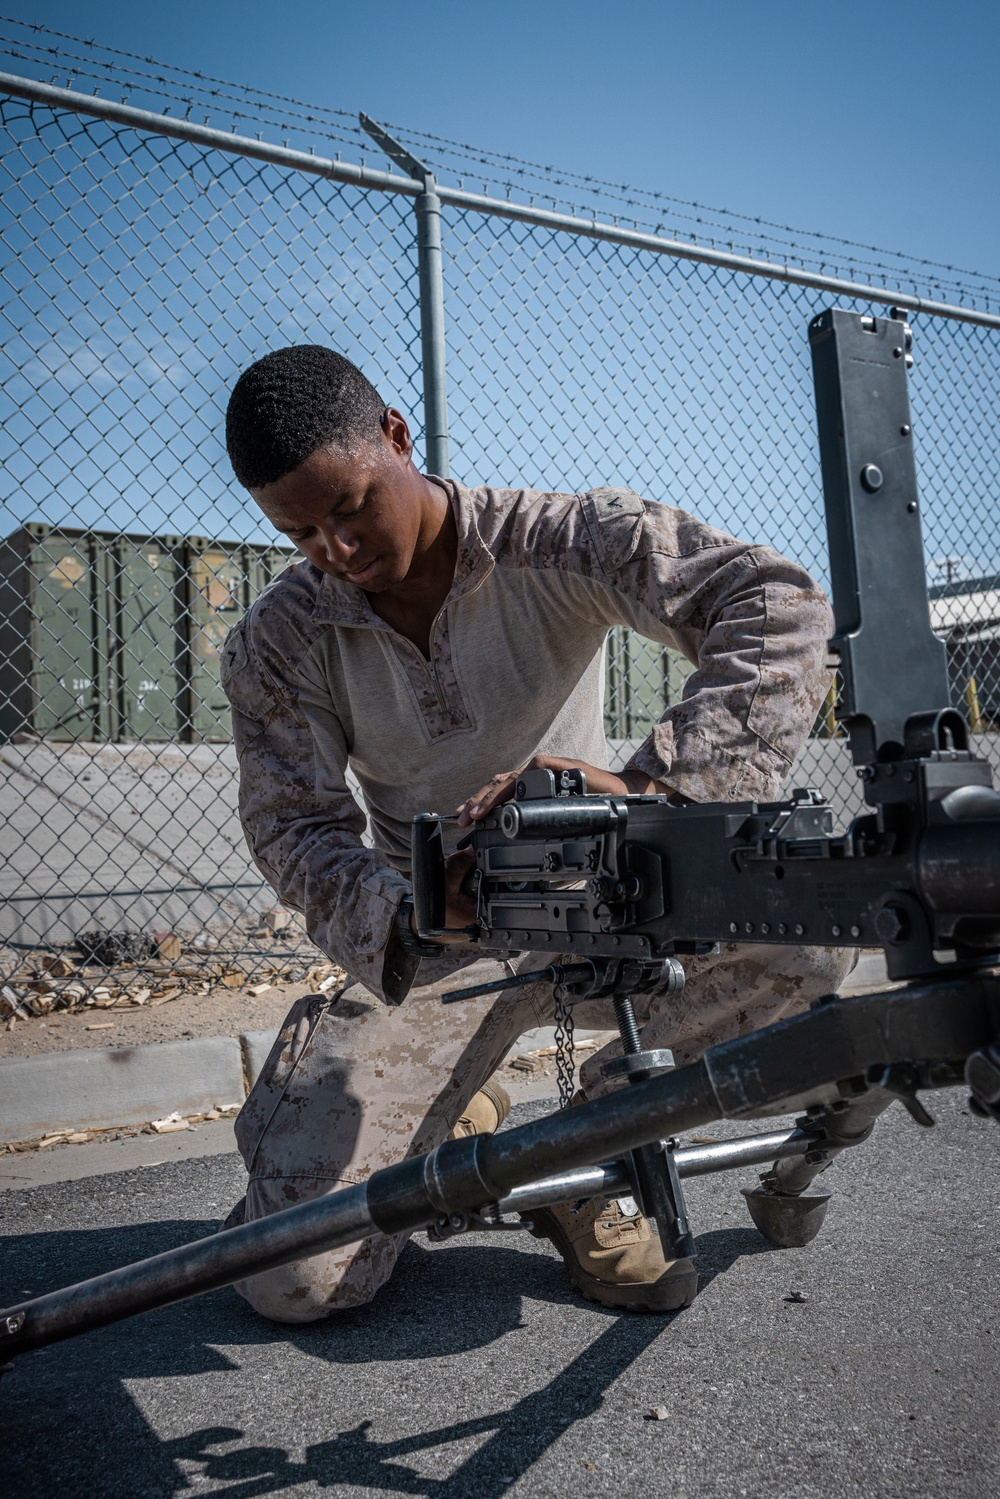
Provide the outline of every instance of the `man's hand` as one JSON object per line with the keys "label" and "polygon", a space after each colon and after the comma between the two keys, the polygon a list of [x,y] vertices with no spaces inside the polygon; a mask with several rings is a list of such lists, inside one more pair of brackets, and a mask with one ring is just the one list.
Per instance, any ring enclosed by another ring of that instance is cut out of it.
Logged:
{"label": "man's hand", "polygon": [[[586,774],[588,792],[605,795],[669,794],[671,788],[635,770],[618,774],[575,760],[549,756],[534,756],[523,769],[548,769],[556,773],[565,769],[579,768]],[[475,855],[473,849],[463,849],[448,856],[445,866],[446,928],[455,929],[474,925],[477,917],[477,901],[461,887],[475,867]],[[511,798],[520,770],[498,773],[490,782],[457,808],[459,826],[467,827],[486,816],[489,811]],[[449,939],[424,937],[423,940],[445,945]]]}
{"label": "man's hand", "polygon": [[466,827],[486,816],[493,808],[511,799],[518,776],[526,769],[547,769],[557,772],[567,769],[580,769],[585,773],[588,793],[603,795],[670,794],[671,788],[663,783],[655,781],[640,771],[628,771],[618,774],[575,760],[549,756],[535,756],[522,769],[498,773],[483,787],[457,807],[458,826]]}

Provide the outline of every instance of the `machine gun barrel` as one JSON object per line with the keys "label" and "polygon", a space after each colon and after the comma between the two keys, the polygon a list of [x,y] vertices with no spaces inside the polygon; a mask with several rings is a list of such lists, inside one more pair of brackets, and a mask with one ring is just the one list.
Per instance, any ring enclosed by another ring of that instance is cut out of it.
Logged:
{"label": "machine gun barrel", "polygon": [[[719,1106],[703,1063],[698,1063],[657,1080],[495,1136],[448,1141],[430,1155],[379,1170],[365,1184],[344,1189],[21,1304],[0,1312],[0,1360],[191,1297],[296,1260],[359,1241],[376,1233],[404,1233],[505,1198],[516,1189],[570,1167],[595,1165],[605,1158],[657,1139],[663,1130],[691,1129],[718,1117]],[[497,1147],[486,1153],[487,1139]]]}

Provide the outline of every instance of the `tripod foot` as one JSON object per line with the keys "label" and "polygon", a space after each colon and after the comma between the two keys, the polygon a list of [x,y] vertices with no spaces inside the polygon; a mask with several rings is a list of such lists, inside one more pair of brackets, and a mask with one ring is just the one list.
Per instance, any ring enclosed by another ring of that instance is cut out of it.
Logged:
{"label": "tripod foot", "polygon": [[831,1192],[804,1192],[797,1196],[778,1194],[759,1187],[742,1189],[752,1219],[759,1232],[772,1244],[785,1248],[801,1247],[812,1241],[819,1232],[824,1221]]}

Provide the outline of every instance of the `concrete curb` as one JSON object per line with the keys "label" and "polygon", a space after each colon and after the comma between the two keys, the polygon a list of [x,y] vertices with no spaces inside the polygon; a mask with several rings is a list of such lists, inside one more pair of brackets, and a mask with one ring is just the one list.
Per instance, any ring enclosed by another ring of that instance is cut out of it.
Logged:
{"label": "concrete curb", "polygon": [[[30,1140],[60,1129],[94,1129],[146,1123],[171,1113],[196,1114],[221,1105],[241,1103],[257,1078],[278,1036],[277,1029],[244,1033],[238,1037],[195,1038],[143,1046],[58,1052],[30,1058],[0,1059],[0,1142]],[[879,953],[864,953],[841,992],[877,986],[886,982],[885,958]],[[523,1052],[553,1044],[554,1029],[541,1026],[524,1034],[513,1049]],[[608,1033],[580,1029],[578,1039],[604,1038]]]}
{"label": "concrete curb", "polygon": [[[176,1111],[183,1115],[200,1113],[216,1106],[242,1102],[258,1077],[279,1033],[274,1029],[243,1033],[238,1037],[196,1038],[143,1046],[58,1052],[29,1058],[0,1059],[0,1143],[35,1139],[60,1129],[98,1129],[147,1123]],[[522,1035],[515,1050],[524,1051],[553,1044],[553,1028],[538,1028]],[[580,1030],[577,1037],[583,1041],[600,1033]]]}
{"label": "concrete curb", "polygon": [[242,1053],[243,1070],[247,1092],[252,1088],[280,1032],[276,1029],[241,1034],[239,1041]]}
{"label": "concrete curb", "polygon": [[199,1113],[216,1106],[241,1102],[245,1096],[241,1042],[231,1037],[210,1037],[144,1046],[82,1050],[0,1060],[0,1142],[31,1139],[62,1128],[92,1129],[145,1123],[176,1110],[183,1114]]}

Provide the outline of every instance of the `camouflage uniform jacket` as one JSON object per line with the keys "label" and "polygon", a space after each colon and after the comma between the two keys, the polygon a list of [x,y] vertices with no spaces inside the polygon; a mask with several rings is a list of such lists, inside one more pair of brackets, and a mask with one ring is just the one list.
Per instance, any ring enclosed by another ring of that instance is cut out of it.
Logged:
{"label": "camouflage uniform jacket", "polygon": [[[276,579],[229,635],[223,653],[222,681],[231,703],[240,771],[240,816],[254,860],[285,904],[304,913],[312,940],[377,995],[398,1004],[414,979],[417,961],[404,953],[394,932],[398,905],[408,891],[410,822],[417,811],[449,811],[497,772],[518,767],[540,752],[607,766],[603,716],[603,649],[609,628],[620,624],[684,653],[698,668],[629,764],[698,801],[771,798],[786,775],[831,681],[824,654],[831,623],[826,598],[803,570],[767,548],[739,542],[679,510],[616,488],[571,495],[457,486],[437,480],[448,489],[458,526],[458,554],[453,586],[431,629],[431,659],[375,615],[364,592],[301,561]],[[363,847],[364,816],[345,783],[348,761],[363,791],[375,847]]]}

